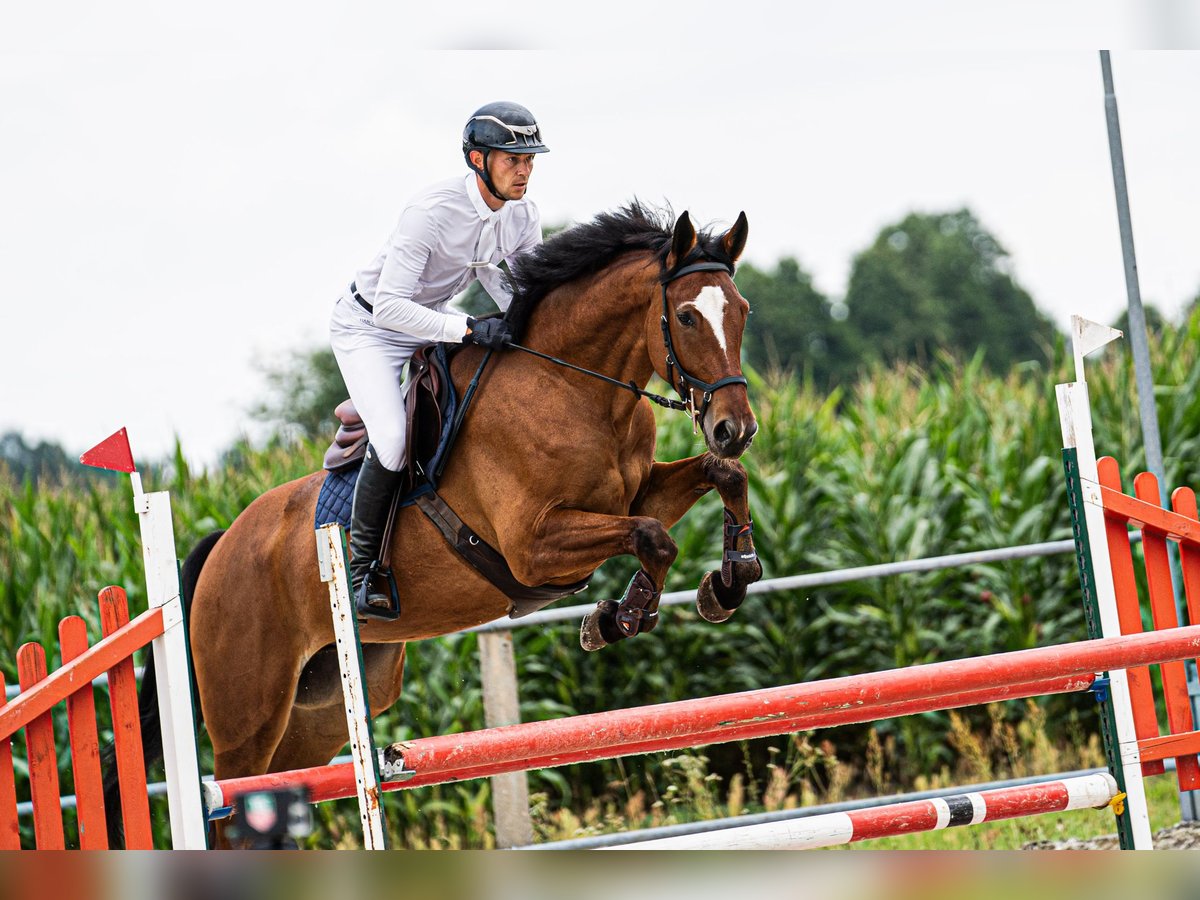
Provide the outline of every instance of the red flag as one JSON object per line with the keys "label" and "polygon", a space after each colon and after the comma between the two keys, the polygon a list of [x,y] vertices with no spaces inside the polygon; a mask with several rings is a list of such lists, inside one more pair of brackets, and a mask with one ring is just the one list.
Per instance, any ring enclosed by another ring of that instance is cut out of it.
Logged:
{"label": "red flag", "polygon": [[122,428],[97,445],[83,453],[80,458],[82,464],[94,467],[128,473],[134,472],[135,468],[126,430],[123,426]]}

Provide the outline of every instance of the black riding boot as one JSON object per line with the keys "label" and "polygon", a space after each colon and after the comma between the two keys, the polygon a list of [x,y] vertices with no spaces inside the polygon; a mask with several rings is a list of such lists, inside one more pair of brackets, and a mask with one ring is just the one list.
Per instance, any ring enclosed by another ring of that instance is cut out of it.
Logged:
{"label": "black riding boot", "polygon": [[386,619],[395,619],[399,616],[398,602],[394,604],[390,592],[392,588],[390,573],[376,572],[389,510],[402,473],[389,470],[380,463],[372,446],[368,445],[367,452],[360,470],[353,497],[349,544],[351,556],[350,575],[358,613]]}

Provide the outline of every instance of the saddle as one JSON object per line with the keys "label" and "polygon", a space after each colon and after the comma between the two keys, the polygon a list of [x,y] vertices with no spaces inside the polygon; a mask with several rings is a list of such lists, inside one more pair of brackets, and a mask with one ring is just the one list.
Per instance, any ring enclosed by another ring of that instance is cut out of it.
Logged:
{"label": "saddle", "polygon": [[[401,494],[407,493],[431,478],[432,473],[439,471],[450,445],[450,432],[457,407],[457,397],[449,373],[449,362],[455,352],[444,344],[431,344],[419,348],[411,358],[404,394],[406,443]],[[358,467],[365,455],[368,441],[367,430],[352,401],[348,398],[333,410],[340,424],[333,440],[324,457],[324,469],[339,472]]]}
{"label": "saddle", "polygon": [[[407,441],[402,471],[403,477],[384,532],[382,570],[389,569],[390,540],[398,508],[416,504],[437,527],[449,544],[512,602],[510,618],[520,618],[563,598],[580,592],[588,586],[589,578],[569,585],[528,586],[517,580],[501,554],[478,536],[436,492],[437,481],[457,435],[459,400],[448,370],[455,348],[444,344],[430,344],[419,349],[412,355],[404,396]],[[330,473],[317,504],[319,519],[327,489],[352,493],[352,483],[366,451],[369,434],[349,398],[334,409],[340,426],[324,457],[324,466]]]}

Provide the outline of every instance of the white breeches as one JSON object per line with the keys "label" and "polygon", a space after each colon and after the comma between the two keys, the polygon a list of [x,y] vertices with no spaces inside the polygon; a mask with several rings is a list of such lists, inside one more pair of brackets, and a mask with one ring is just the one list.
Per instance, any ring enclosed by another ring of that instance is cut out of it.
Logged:
{"label": "white breeches", "polygon": [[415,351],[427,341],[375,326],[369,313],[355,302],[352,296],[343,295],[335,305],[330,323],[330,334],[332,349],[351,398],[368,431],[370,442],[381,464],[388,469],[398,471],[402,465],[405,447],[404,388],[402,382],[403,368]]}

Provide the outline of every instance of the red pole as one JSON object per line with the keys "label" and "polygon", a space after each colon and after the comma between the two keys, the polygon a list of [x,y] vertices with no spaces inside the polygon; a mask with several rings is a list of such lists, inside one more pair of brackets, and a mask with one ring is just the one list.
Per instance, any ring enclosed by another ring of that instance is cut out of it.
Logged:
{"label": "red pole", "polygon": [[[1056,680],[1060,690],[1084,690],[1095,672],[1194,657],[1200,653],[1200,625],[931,664],[863,675],[496,728],[476,732],[419,739],[387,748],[384,754],[402,756],[406,767],[418,773],[410,782],[385,784],[386,790],[635,753],[643,753],[884,718],[997,700],[1042,695]],[[306,784],[316,801],[355,794],[351,766],[338,766],[223,781],[217,784],[226,799],[244,791],[290,784]]]}
{"label": "red pole", "polygon": [[[761,721],[705,732],[686,731],[666,740],[639,741],[549,752],[533,757],[494,761],[471,767],[428,766],[405,782],[385,781],[383,789],[388,791],[591,761],[791,733],[809,729],[864,722],[943,709],[989,703],[1003,700],[1087,690],[1094,679],[1094,675],[1055,678],[1021,685],[960,693],[951,698],[933,698],[875,706],[867,706],[799,717],[769,717]],[[245,792],[280,788],[300,784],[308,788],[312,803],[355,796],[353,767],[350,763],[220,781],[218,785],[225,799],[218,806],[227,805],[230,798]],[[403,747],[406,761],[410,752],[438,738],[429,738],[392,746]],[[486,736],[498,728],[455,735],[457,739],[470,741]],[[509,727],[539,728],[550,723],[542,722]],[[579,716],[557,721],[574,722],[591,716]],[[638,708],[620,712],[637,712]]]}

